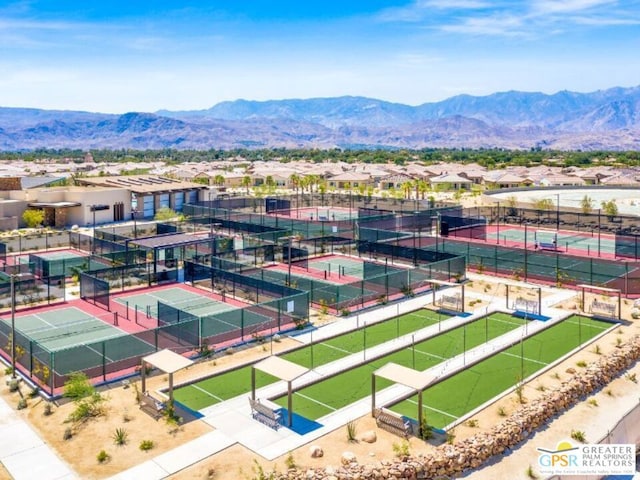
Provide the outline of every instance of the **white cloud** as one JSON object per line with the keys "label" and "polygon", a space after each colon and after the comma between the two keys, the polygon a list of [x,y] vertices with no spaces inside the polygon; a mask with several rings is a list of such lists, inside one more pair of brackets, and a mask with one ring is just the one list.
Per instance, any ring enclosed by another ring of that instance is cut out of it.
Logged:
{"label": "white cloud", "polygon": [[577,12],[604,6],[608,6],[617,4],[617,0],[538,0],[533,3],[532,7],[532,11],[540,15]]}

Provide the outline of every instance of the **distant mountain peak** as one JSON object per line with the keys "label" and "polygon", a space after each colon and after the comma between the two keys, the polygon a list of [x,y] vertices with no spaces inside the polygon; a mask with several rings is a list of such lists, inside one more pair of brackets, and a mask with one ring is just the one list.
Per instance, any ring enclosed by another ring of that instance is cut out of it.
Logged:
{"label": "distant mountain peak", "polygon": [[330,148],[354,145],[373,148],[406,148],[497,147],[517,149],[543,146],[550,149],[587,149],[591,148],[640,149],[640,86],[614,88],[587,93],[581,93],[564,90],[551,94],[536,92],[506,91],[483,96],[457,95],[442,101],[413,106],[360,96],[256,101],[245,99],[221,102],[208,109],[187,111],[130,112],[120,115],[84,112],[44,110],[25,108],[0,108],[0,149],[11,150],[46,148],[179,148],[183,149],[236,148]]}

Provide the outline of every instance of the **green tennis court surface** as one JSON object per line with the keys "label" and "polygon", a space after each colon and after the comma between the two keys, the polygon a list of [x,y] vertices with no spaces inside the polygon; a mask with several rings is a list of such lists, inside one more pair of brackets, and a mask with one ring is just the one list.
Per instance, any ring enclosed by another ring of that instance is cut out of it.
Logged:
{"label": "green tennis court surface", "polygon": [[[16,317],[16,329],[25,336],[36,341],[49,352],[55,352],[55,371],[63,375],[72,372],[103,365],[103,358],[110,363],[137,355],[155,352],[155,347],[117,328],[94,316],[74,307],[70,307]],[[106,314],[105,320],[113,321],[113,315]],[[1,318],[4,323],[11,323],[7,318]]]}
{"label": "green tennis court surface", "polygon": [[[438,428],[442,428],[514,385],[522,378],[526,378],[545,367],[575,348],[606,330],[612,324],[585,317],[574,316],[543,331],[524,341],[465,370],[428,389],[423,393],[424,409],[428,424]],[[417,395],[392,407],[392,410],[412,418],[417,418]]]}
{"label": "green tennis court surface", "polygon": [[200,294],[179,288],[169,288],[152,292],[116,297],[115,301],[122,305],[127,305],[131,308],[144,312],[149,312],[152,316],[157,317],[157,305],[159,301],[174,307],[182,309],[196,316],[204,316],[236,309],[236,307],[215,300]]}
{"label": "green tennis court surface", "polygon": [[[422,309],[351,332],[304,347],[283,355],[281,357],[309,368],[314,368],[358,352],[362,351],[364,347],[370,348],[387,341],[437,323],[450,317],[426,309]],[[246,366],[235,370],[211,377],[196,383],[175,390],[175,399],[192,409],[197,410],[234,397],[249,391],[251,384],[251,366]],[[258,388],[273,383],[276,379],[267,375],[260,371],[256,371],[256,384]]]}
{"label": "green tennis court surface", "polygon": [[[573,246],[580,249],[589,250],[596,252],[599,248],[601,252],[615,253],[615,241],[608,237],[601,235],[599,239],[597,233],[593,234],[585,232],[573,232],[528,228],[526,237],[527,245],[533,245],[536,241],[539,243],[551,243],[557,239],[557,247],[563,249],[568,246]],[[506,240],[525,243],[525,230],[523,229],[501,227],[499,231],[487,231],[487,240],[495,239]]]}
{"label": "green tennis court surface", "polygon": [[347,275],[359,278],[364,278],[364,262],[353,259],[350,259],[338,256],[333,257],[323,257],[319,259],[313,259],[308,261],[309,268],[315,270],[326,271],[335,274],[341,273]]}

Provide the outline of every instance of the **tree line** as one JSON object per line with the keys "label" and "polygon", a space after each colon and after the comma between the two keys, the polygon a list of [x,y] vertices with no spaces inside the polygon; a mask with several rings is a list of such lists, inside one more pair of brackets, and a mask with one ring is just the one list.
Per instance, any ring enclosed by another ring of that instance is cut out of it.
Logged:
{"label": "tree line", "polygon": [[[249,163],[257,161],[275,161],[283,163],[303,160],[317,163],[334,162],[404,165],[413,162],[420,162],[426,165],[441,162],[476,163],[489,169],[497,169],[509,166],[528,166],[545,165],[586,167],[595,165],[636,166],[640,165],[640,151],[569,151],[482,149],[445,149],[399,150],[301,149],[274,148],[257,150],[240,149],[226,150],[185,150],[163,149],[159,150],[109,149],[90,150],[95,161],[112,163],[125,162],[164,162],[168,164],[178,164],[186,162],[204,162],[233,161]],[[27,152],[5,152],[0,155],[1,160],[50,161],[68,161],[83,162],[85,151],[74,149],[38,149]]]}

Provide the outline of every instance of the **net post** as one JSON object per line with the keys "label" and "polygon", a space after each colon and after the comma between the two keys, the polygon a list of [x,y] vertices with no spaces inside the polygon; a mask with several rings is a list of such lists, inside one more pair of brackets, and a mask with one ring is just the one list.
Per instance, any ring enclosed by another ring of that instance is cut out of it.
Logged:
{"label": "net post", "polygon": [[114,326],[118,326],[119,324],[118,317],[118,313],[119,312],[115,311],[113,313],[113,322]]}
{"label": "net post", "polygon": [[129,320],[129,304],[128,300],[125,301],[126,315],[126,319]]}

